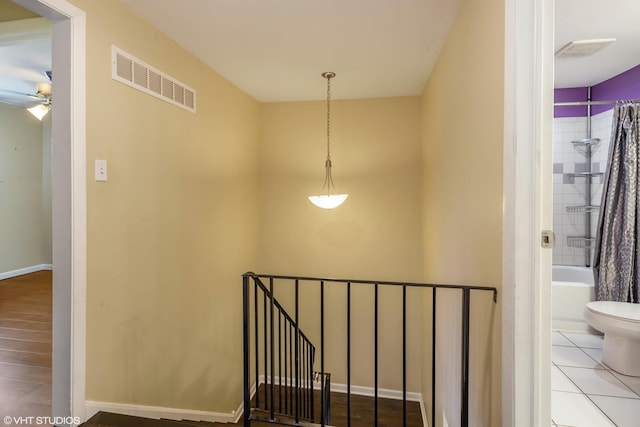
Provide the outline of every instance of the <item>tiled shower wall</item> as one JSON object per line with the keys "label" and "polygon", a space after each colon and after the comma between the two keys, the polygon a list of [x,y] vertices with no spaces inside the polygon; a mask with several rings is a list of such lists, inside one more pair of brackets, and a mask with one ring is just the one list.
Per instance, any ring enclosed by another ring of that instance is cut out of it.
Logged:
{"label": "tiled shower wall", "polygon": [[[574,146],[572,141],[587,138],[587,117],[554,118],[553,152],[553,220],[556,243],[553,253],[553,264],[560,265],[573,265],[582,266],[586,265],[585,251],[589,251],[590,260],[593,254],[593,250],[569,246],[567,242],[569,236],[585,236],[585,213],[568,212],[566,207],[586,205],[585,188],[586,178],[568,176],[572,173],[584,172],[586,168],[586,160],[583,147]],[[592,172],[605,172],[611,135],[613,110],[609,110],[591,117],[591,130],[592,138],[601,138],[600,144],[592,148]],[[601,205],[603,176],[592,177],[591,205]],[[599,215],[599,211],[591,213],[591,237],[595,237]]]}

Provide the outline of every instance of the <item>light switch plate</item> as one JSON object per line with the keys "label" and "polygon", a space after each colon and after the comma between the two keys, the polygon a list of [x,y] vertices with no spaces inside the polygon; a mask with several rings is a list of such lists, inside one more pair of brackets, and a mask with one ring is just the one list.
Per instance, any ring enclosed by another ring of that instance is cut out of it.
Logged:
{"label": "light switch plate", "polygon": [[95,181],[101,182],[105,182],[108,180],[107,169],[107,161],[105,160],[95,160]]}

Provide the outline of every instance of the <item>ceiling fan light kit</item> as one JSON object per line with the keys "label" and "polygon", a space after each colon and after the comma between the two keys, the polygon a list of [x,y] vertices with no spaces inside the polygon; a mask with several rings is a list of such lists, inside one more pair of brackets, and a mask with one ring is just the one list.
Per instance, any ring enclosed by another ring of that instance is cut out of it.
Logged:
{"label": "ceiling fan light kit", "polygon": [[45,104],[39,104],[33,107],[29,108],[27,108],[27,112],[28,111],[39,120],[42,121],[43,119],[51,109],[51,105],[49,103]]}
{"label": "ceiling fan light kit", "polygon": [[27,95],[30,97],[35,98],[40,100],[40,103],[32,107],[28,107],[27,110],[28,111],[39,120],[42,121],[44,117],[48,114],[51,109],[52,105],[52,98],[51,71],[46,71],[45,74],[50,82],[38,83],[37,87],[37,91],[36,95]]}

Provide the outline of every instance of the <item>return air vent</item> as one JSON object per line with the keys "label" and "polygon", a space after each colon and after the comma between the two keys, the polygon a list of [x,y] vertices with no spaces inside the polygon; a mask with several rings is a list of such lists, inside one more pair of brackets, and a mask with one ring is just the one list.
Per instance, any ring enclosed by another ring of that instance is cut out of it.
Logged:
{"label": "return air vent", "polygon": [[112,77],[113,79],[160,99],[195,113],[196,109],[196,94],[194,89],[158,70],[115,46],[112,46]]}

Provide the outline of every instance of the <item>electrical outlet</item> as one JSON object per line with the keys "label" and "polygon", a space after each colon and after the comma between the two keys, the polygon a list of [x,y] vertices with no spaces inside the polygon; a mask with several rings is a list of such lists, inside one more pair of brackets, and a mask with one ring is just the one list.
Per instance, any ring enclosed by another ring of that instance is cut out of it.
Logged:
{"label": "electrical outlet", "polygon": [[101,182],[105,182],[108,180],[107,169],[107,161],[105,160],[95,160],[95,181]]}

